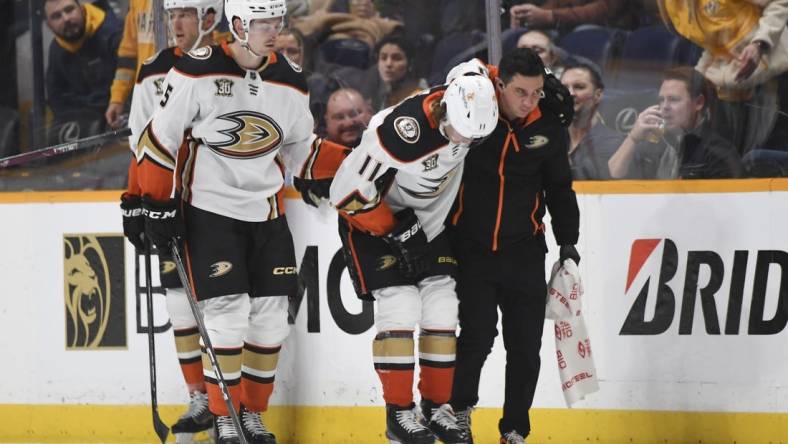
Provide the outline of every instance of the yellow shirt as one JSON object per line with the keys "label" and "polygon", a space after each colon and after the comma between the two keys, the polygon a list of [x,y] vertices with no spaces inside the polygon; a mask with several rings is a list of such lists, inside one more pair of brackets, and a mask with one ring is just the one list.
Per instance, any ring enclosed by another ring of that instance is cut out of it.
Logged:
{"label": "yellow shirt", "polygon": [[111,86],[110,103],[124,103],[132,92],[139,66],[155,54],[154,23],[153,4],[152,0],[130,0],[128,12],[125,19],[124,32],[118,50],[118,62],[115,77]]}
{"label": "yellow shirt", "polygon": [[675,29],[678,33],[702,47],[716,57],[730,58],[734,55],[730,51],[757,26],[763,11],[761,7],[747,1],[737,0],[664,0],[665,11]]}

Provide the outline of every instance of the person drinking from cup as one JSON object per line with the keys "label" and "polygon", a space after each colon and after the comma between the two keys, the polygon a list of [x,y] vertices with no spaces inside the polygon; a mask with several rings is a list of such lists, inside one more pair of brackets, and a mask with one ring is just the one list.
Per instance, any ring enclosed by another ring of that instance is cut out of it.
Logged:
{"label": "person drinking from cup", "polygon": [[612,178],[643,179],[709,178],[739,177],[742,172],[741,162],[735,147],[711,128],[711,123],[716,95],[709,81],[691,67],[676,67],[665,71],[659,93],[659,103],[647,108],[640,113],[633,127],[608,163]]}

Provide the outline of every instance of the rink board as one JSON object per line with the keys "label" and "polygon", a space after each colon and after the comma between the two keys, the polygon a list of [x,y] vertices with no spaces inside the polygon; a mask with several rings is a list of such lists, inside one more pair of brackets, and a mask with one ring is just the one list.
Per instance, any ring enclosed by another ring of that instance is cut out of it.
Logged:
{"label": "rink board", "polygon": [[[737,181],[577,183],[581,220],[580,254],[585,290],[585,311],[601,390],[567,411],[557,375],[552,321],[544,327],[542,371],[535,401],[533,442],[669,442],[780,443],[788,437],[788,354],[785,349],[788,314],[788,279],[780,279],[788,269],[788,241],[784,221],[788,219],[788,180],[748,180]],[[116,201],[119,191],[91,193],[0,193],[0,218],[5,224],[0,236],[0,263],[5,285],[0,314],[0,341],[9,358],[0,369],[0,442],[150,442],[150,421],[144,296],[138,293],[134,251],[118,239],[122,229]],[[291,198],[286,206],[299,262],[305,257],[312,266],[299,270],[312,285],[300,303],[291,334],[283,349],[270,419],[282,438],[296,433],[291,442],[377,442],[384,427],[379,384],[371,364],[372,307],[356,300],[339,254],[335,214],[326,208],[314,210]],[[162,295],[156,294],[154,307],[159,377],[159,400],[166,420],[176,418],[185,397]],[[479,410],[474,415],[474,429],[482,442],[493,441],[503,393],[504,355],[500,337],[483,373]],[[83,310],[96,309],[96,321],[79,313],[75,302],[86,288],[106,299],[82,297]],[[81,280],[91,269],[96,280]]]}

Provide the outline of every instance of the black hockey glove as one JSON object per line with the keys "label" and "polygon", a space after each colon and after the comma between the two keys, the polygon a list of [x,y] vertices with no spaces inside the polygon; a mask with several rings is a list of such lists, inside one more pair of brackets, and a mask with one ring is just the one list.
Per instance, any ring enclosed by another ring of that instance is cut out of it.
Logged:
{"label": "black hockey glove", "polygon": [[412,209],[405,209],[397,214],[398,223],[391,233],[387,234],[383,238],[391,247],[397,256],[402,273],[407,277],[411,278],[415,278],[428,270],[429,266],[428,258],[429,254],[429,246],[426,235],[415,213]]}
{"label": "black hockey glove", "polygon": [[158,202],[145,195],[142,199],[143,213],[145,217],[145,233],[153,244],[160,250],[168,251],[173,238],[178,238],[182,236],[184,232],[183,222],[177,208],[178,199],[171,199],[165,202]]}
{"label": "black hockey glove", "polygon": [[580,261],[580,256],[576,249],[574,245],[561,245],[559,251],[559,260],[561,264],[567,259],[571,259],[575,262],[578,266]]}
{"label": "black hockey glove", "polygon": [[122,193],[120,207],[122,211],[123,221],[123,231],[125,236],[137,250],[144,251],[145,247],[143,235],[145,231],[145,219],[142,212],[141,199],[139,196]]}
{"label": "black hockey glove", "polygon": [[330,188],[333,179],[319,179],[315,180],[311,179],[302,179],[294,176],[293,181],[294,187],[301,193],[302,199],[305,203],[314,207],[318,207],[321,199],[328,199],[330,194]]}
{"label": "black hockey glove", "polygon": [[552,72],[546,70],[543,89],[546,96],[540,100],[539,105],[541,109],[547,110],[558,118],[563,126],[567,127],[572,123],[574,115],[574,101],[569,91]]}

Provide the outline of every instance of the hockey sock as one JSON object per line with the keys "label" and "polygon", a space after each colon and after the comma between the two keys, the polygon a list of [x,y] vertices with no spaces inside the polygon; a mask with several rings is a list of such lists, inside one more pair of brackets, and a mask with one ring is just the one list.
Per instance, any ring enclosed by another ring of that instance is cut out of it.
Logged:
{"label": "hockey sock", "polygon": [[[239,346],[238,348],[215,348],[216,357],[226,383],[236,411],[239,411],[240,407],[241,387],[240,388],[241,370],[241,357],[242,350]],[[202,352],[203,373],[205,378],[206,387],[209,400],[209,410],[216,415],[223,416],[229,416],[229,411],[224,400],[208,356],[203,347]]]}
{"label": "hockey sock", "polygon": [[249,411],[256,412],[263,412],[267,410],[269,399],[273,390],[276,367],[281,346],[267,347],[255,345],[245,342],[243,351],[242,376],[241,380],[242,396],[242,402]]}
{"label": "hockey sock", "polygon": [[408,408],[413,402],[412,391],[415,365],[413,331],[386,331],[378,334],[373,343],[373,358],[374,366],[383,385],[383,396],[386,403]]}
{"label": "hockey sock", "polygon": [[189,393],[196,391],[205,393],[206,390],[201,360],[201,351],[199,341],[199,329],[195,326],[184,329],[178,329],[174,330],[176,350],[181,370],[188,388]]}
{"label": "hockey sock", "polygon": [[429,400],[439,405],[446,403],[450,399],[455,365],[456,345],[456,338],[454,330],[448,331],[422,329],[419,339],[419,356],[420,378],[418,387],[423,399]]}

